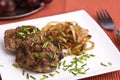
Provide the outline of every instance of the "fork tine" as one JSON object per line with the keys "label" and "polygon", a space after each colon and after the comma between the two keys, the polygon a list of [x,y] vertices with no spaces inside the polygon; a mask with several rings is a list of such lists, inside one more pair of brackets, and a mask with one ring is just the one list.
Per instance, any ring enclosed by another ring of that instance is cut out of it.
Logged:
{"label": "fork tine", "polygon": [[105,10],[102,10],[101,13],[103,15],[104,21],[108,22],[109,20],[109,18]]}
{"label": "fork tine", "polygon": [[100,15],[98,11],[97,13],[96,11],[98,20],[102,21],[101,20]]}
{"label": "fork tine", "polygon": [[105,22],[106,20],[106,19],[103,14],[103,11],[99,11],[98,13],[97,11],[97,16],[99,21],[101,22]]}
{"label": "fork tine", "polygon": [[97,12],[97,16],[99,21],[104,22],[113,22],[113,21],[108,12],[106,11],[108,10],[104,10]]}
{"label": "fork tine", "polygon": [[109,21],[113,22],[113,21],[108,12],[106,11],[108,10],[104,10],[105,13]]}

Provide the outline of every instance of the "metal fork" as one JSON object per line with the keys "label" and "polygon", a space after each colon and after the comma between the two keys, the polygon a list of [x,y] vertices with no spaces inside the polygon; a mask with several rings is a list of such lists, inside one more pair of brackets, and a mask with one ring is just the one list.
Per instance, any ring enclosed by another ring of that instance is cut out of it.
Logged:
{"label": "metal fork", "polygon": [[114,30],[114,31],[116,34],[118,40],[120,41],[120,31],[116,29],[115,24],[111,17],[107,11],[108,10],[101,10],[103,11],[98,11],[97,14],[98,21],[103,28],[107,30]]}

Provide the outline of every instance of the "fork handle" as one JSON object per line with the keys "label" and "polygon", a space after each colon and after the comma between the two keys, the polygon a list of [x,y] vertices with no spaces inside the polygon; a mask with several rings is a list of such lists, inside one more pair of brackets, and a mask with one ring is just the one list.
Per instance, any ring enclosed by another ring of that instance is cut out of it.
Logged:
{"label": "fork handle", "polygon": [[118,40],[120,41],[120,31],[116,29],[114,30],[116,34]]}

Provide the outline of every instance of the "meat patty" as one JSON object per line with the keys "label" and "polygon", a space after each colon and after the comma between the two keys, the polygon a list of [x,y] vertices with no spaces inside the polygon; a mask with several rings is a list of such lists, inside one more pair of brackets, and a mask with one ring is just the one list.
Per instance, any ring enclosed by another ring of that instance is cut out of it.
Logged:
{"label": "meat patty", "polygon": [[29,36],[29,35],[33,34],[37,34],[39,30],[39,29],[34,26],[27,25],[29,26],[20,26],[15,29],[10,29],[5,31],[4,36],[5,34],[4,39],[5,48],[7,49],[7,50],[12,52],[15,53],[17,48],[18,48],[22,41],[28,38]]}
{"label": "meat patty", "polygon": [[30,34],[29,39],[24,40],[17,50],[16,61],[20,67],[31,70],[35,72],[44,73],[54,71],[57,67],[58,62],[63,58],[63,54],[62,50],[58,49],[54,44],[49,41],[48,40],[45,36],[39,35],[31,35]]}

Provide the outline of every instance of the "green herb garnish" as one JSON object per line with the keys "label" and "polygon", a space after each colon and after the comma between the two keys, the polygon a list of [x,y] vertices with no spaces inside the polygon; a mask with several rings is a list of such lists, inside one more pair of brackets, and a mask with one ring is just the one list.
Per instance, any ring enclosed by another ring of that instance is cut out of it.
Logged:
{"label": "green herb garnish", "polygon": [[11,64],[16,68],[20,67],[16,64]]}
{"label": "green herb garnish", "polygon": [[40,35],[40,40],[44,41],[42,40],[44,40],[43,35]]}
{"label": "green herb garnish", "polygon": [[38,33],[38,29],[36,28],[34,28],[32,33],[37,34]]}
{"label": "green herb garnish", "polygon": [[48,74],[52,77],[56,75],[54,74]]}
{"label": "green herb garnish", "polygon": [[58,74],[60,74],[60,72],[58,71],[54,71]]}
{"label": "green herb garnish", "polygon": [[35,44],[35,40],[32,40],[31,47]]}
{"label": "green herb garnish", "polygon": [[57,55],[55,54],[57,53],[54,53],[53,58],[55,59]]}
{"label": "green herb garnish", "polygon": [[108,66],[102,62],[99,64],[106,67]]}
{"label": "green herb garnish", "polygon": [[28,80],[29,78],[29,74],[27,72],[26,77]]}
{"label": "green herb garnish", "polygon": [[53,36],[48,36],[48,38],[52,43],[54,41],[52,37]]}
{"label": "green herb garnish", "polygon": [[25,38],[25,33],[21,32],[17,32],[17,36],[20,37]]}
{"label": "green herb garnish", "polygon": [[60,60],[58,64],[58,68],[59,70],[62,62]]}
{"label": "green herb garnish", "polygon": [[31,77],[33,80],[37,80],[36,79],[35,77],[30,75],[30,79]]}
{"label": "green herb garnish", "polygon": [[61,50],[61,46],[59,42],[58,45],[58,49]]}
{"label": "green herb garnish", "polygon": [[23,70],[22,73],[23,76],[25,74],[25,70]]}
{"label": "green herb garnish", "polygon": [[43,58],[41,54],[37,53],[32,54],[34,55],[34,58],[38,59],[42,59]]}
{"label": "green herb garnish", "polygon": [[40,80],[44,80],[48,78],[48,76],[47,75],[43,75],[42,79],[41,77]]}
{"label": "green herb garnish", "polygon": [[[63,64],[63,70],[66,71],[66,70],[70,72],[71,73],[76,76],[78,74],[85,74],[89,69],[90,68],[85,69],[85,68],[87,64],[84,62],[86,62],[88,58],[94,57],[94,55],[92,54],[87,54],[85,51],[81,56],[77,57],[74,57],[69,64],[66,64],[66,63],[65,59],[62,64]],[[82,65],[81,66],[77,64],[81,63]],[[83,64],[84,63],[86,64]]]}
{"label": "green herb garnish", "polygon": [[54,67],[58,65],[51,63],[50,65]]}
{"label": "green herb garnish", "polygon": [[23,32],[27,32],[31,29],[29,27],[25,26],[23,26],[21,30]]}
{"label": "green herb garnish", "polygon": [[42,46],[42,48],[46,48],[48,46],[48,42],[45,42]]}

